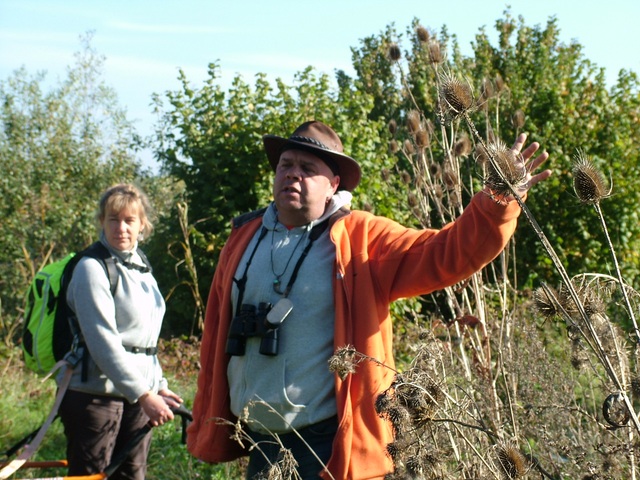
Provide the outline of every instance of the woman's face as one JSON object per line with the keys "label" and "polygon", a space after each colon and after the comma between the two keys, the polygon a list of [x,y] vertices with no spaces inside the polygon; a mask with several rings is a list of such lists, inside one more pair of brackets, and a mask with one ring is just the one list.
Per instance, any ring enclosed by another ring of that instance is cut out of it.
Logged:
{"label": "woman's face", "polygon": [[102,226],[106,239],[110,246],[117,250],[125,251],[129,251],[133,249],[142,230],[142,221],[139,213],[139,209],[136,205],[131,205],[118,212],[112,211],[108,211],[102,222]]}

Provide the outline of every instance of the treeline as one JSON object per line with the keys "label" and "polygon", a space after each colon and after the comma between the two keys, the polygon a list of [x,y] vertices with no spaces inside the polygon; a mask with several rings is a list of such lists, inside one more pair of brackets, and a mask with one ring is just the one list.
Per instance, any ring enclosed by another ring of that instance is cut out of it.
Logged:
{"label": "treeline", "polygon": [[[114,182],[137,181],[155,202],[158,228],[145,247],[167,300],[166,335],[199,335],[210,281],[233,216],[260,207],[270,200],[271,173],[263,152],[261,138],[264,133],[287,135],[299,124],[314,117],[332,125],[341,136],[347,152],[362,163],[363,180],[355,193],[354,206],[388,216],[408,225],[438,227],[455,216],[484,181],[476,143],[461,123],[443,117],[438,101],[438,80],[443,75],[455,76],[473,87],[475,108],[469,115],[483,138],[511,143],[518,132],[526,132],[551,153],[552,179],[538,186],[527,203],[570,273],[610,272],[610,258],[596,212],[576,202],[570,175],[576,153],[584,151],[613,182],[612,196],[601,203],[626,281],[633,286],[640,272],[639,190],[634,185],[640,163],[636,139],[640,138],[640,93],[637,74],[621,70],[615,85],[606,85],[604,71],[584,57],[579,43],[561,43],[558,23],[552,17],[545,26],[532,27],[507,12],[494,24],[499,38],[495,46],[482,28],[476,35],[471,56],[461,55],[455,36],[422,26],[417,18],[403,33],[392,27],[364,39],[351,51],[355,76],[337,70],[332,78],[310,67],[298,73],[291,85],[258,74],[251,84],[238,75],[228,89],[221,86],[218,64],[209,64],[209,78],[196,86],[180,71],[181,89],[155,94],[153,100],[159,118],[153,138],[140,138],[101,77],[103,60],[86,37],[66,80],[44,92],[42,75],[20,70],[0,83],[0,239],[0,329],[7,346],[20,334],[24,290],[38,267],[96,239],[94,213],[99,192]],[[523,221],[509,252],[512,261],[509,276],[519,288],[557,282],[555,270],[530,227]],[[150,146],[162,168],[160,173],[145,171],[136,159],[136,150]],[[459,168],[449,169],[447,159],[456,156]],[[444,187],[424,183],[437,177]]]}

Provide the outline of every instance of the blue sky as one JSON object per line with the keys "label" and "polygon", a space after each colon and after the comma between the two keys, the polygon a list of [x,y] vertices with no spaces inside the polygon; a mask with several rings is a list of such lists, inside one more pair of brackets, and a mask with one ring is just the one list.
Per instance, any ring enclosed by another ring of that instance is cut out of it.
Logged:
{"label": "blue sky", "polygon": [[46,71],[49,82],[64,78],[67,67],[73,64],[73,54],[80,49],[80,36],[94,30],[92,46],[106,57],[104,78],[117,92],[119,101],[142,134],[149,134],[154,120],[149,106],[152,93],[178,88],[177,73],[181,67],[196,86],[205,78],[207,65],[217,60],[222,68],[222,83],[240,73],[250,84],[258,71],[290,82],[294,73],[310,65],[331,75],[337,68],[351,73],[351,47],[358,47],[361,39],[380,32],[393,23],[399,32],[404,32],[415,17],[425,27],[439,31],[444,24],[457,37],[464,54],[469,52],[475,35],[483,25],[493,35],[495,22],[509,5],[514,18],[522,15],[527,25],[545,25],[550,16],[556,16],[564,43],[576,40],[583,45],[585,56],[607,70],[607,77],[612,84],[621,68],[640,72],[640,41],[636,33],[640,4],[637,0],[514,0],[510,2],[495,0],[324,0],[314,3],[289,0],[108,0],[0,0],[0,81],[5,79],[17,68],[25,66],[29,72]]}

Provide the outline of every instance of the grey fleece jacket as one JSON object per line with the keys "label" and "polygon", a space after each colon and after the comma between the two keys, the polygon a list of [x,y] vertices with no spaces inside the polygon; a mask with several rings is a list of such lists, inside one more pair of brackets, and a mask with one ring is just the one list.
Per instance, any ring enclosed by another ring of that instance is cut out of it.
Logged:
{"label": "grey fleece jacket", "polygon": [[[250,429],[264,433],[284,433],[310,425],[335,415],[337,410],[335,398],[333,374],[329,370],[327,362],[333,353],[334,317],[332,278],[335,259],[335,249],[327,229],[314,243],[302,264],[289,296],[294,308],[279,328],[279,352],[277,356],[267,356],[259,353],[260,337],[251,337],[246,340],[245,355],[231,357],[227,372],[230,387],[231,409],[236,416],[244,418],[243,411],[247,409]],[[247,247],[234,278],[239,279],[243,276],[251,251],[256,250],[247,273],[247,282],[242,303],[257,305],[261,302],[275,304],[283,297],[273,289],[273,280],[279,277],[283,291],[308,240],[311,228],[351,201],[351,194],[343,190],[334,196],[322,218],[302,227],[288,229],[277,221],[277,210],[272,203],[263,216],[263,225],[267,230],[266,236],[257,244],[260,229]],[[233,289],[234,312],[237,311],[238,289],[236,284]]]}
{"label": "grey fleece jacket", "polygon": [[116,268],[119,276],[115,296],[111,294],[109,281],[102,262],[86,256],[78,262],[68,288],[67,299],[70,308],[76,313],[83,337],[90,354],[88,365],[88,378],[86,382],[81,381],[81,364],[75,368],[69,388],[78,391],[126,398],[132,404],[147,390],[157,391],[167,387],[157,356],[127,352],[123,346],[156,347],[165,310],[165,303],[151,272],[143,272],[123,265],[122,260],[141,266],[145,265],[135,249],[131,252],[114,251],[103,237],[102,242],[116,258]]}

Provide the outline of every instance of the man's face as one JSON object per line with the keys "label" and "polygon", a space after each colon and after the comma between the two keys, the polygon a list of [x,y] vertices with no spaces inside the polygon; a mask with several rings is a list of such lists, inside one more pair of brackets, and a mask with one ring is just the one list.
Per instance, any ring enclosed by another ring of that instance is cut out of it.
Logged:
{"label": "man's face", "polygon": [[321,217],[329,200],[336,191],[340,181],[340,177],[333,174],[330,168],[320,159],[311,153],[301,150],[286,150],[281,154],[279,162],[276,168],[273,190],[274,200],[278,210],[279,222],[289,226],[301,226]]}

